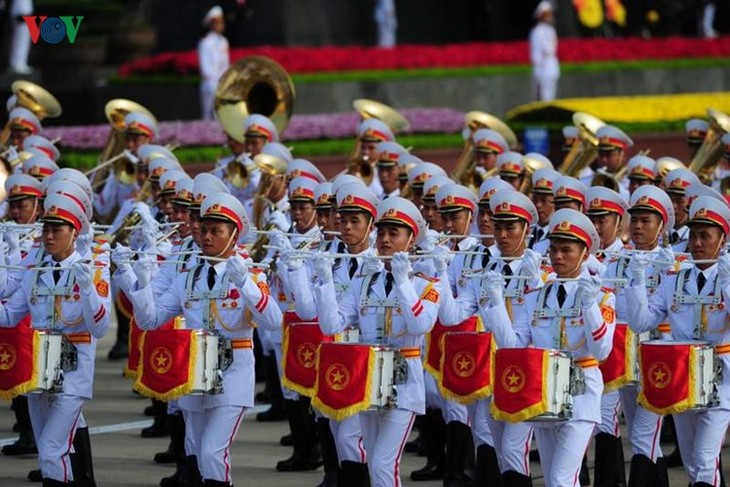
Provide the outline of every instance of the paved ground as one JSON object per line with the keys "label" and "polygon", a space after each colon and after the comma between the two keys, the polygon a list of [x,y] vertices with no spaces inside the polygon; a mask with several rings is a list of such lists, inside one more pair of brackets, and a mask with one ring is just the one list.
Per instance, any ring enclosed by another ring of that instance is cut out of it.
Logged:
{"label": "paved ground", "polygon": [[[90,427],[105,431],[96,433],[92,429],[92,440],[97,481],[100,487],[126,486],[131,487],[156,486],[160,478],[172,474],[172,467],[155,465],[152,461],[153,454],[167,448],[167,439],[142,439],[138,431],[150,421],[142,415],[142,411],[149,401],[131,393],[131,382],[121,376],[122,363],[106,361],[106,354],[112,343],[114,334],[113,329],[100,344],[95,385],[95,398],[86,406],[85,411]],[[303,473],[279,473],[274,470],[275,461],[289,457],[290,449],[278,445],[278,439],[287,432],[286,422],[261,424],[250,418],[243,425],[233,448],[234,480],[239,487],[248,485],[285,486],[313,486],[320,482],[322,471]],[[25,479],[26,473],[37,466],[36,457],[4,457],[0,455],[0,487],[17,487],[31,485]],[[437,486],[440,482],[415,483],[408,481],[408,473],[424,464],[424,460],[414,455],[405,455],[402,464],[404,485]],[[0,444],[4,444],[15,436],[10,430],[15,418],[10,410],[2,406],[0,414]],[[671,469],[671,486],[685,486],[688,480],[682,469]],[[538,464],[532,464],[536,487],[543,484]],[[725,448],[724,456],[727,477],[730,473],[730,449]]]}

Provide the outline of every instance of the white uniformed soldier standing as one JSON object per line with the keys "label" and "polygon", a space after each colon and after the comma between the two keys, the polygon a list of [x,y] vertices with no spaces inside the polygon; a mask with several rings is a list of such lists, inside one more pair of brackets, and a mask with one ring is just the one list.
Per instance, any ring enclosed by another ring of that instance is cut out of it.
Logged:
{"label": "white uniformed soldier standing", "polygon": [[215,6],[208,11],[203,20],[203,25],[209,29],[208,34],[198,43],[198,58],[201,77],[200,91],[201,101],[201,119],[214,119],[213,105],[216,86],[221,76],[228,68],[230,63],[229,54],[229,45],[227,39],[222,35],[225,29],[223,11],[220,6]]}

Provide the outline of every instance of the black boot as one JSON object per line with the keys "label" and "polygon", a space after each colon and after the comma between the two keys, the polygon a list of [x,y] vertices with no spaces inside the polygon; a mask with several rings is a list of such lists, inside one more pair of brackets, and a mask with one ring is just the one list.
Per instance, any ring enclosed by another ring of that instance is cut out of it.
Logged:
{"label": "black boot", "polygon": [[66,486],[73,485],[70,483],[64,483],[64,482],[52,479],[43,479],[42,483],[43,487],[55,487]]}
{"label": "black boot", "polygon": [[154,419],[153,424],[149,427],[142,429],[141,434],[142,438],[155,438],[167,436],[169,433],[169,427],[167,423],[167,402],[159,401],[153,398],[152,400],[154,411]]}
{"label": "black boot", "polygon": [[2,453],[9,456],[33,454],[37,454],[38,452],[34,437],[28,406],[28,401],[26,396],[18,396],[12,400],[12,405],[18,426],[19,434],[18,440],[12,444],[6,445],[2,448]]}
{"label": "black boot", "polygon": [[180,487],[203,487],[203,481],[198,466],[197,457],[193,455],[185,457],[185,466],[182,477],[178,484]]}
{"label": "black boot", "polygon": [[697,482],[693,484],[692,483],[692,487],[712,487],[712,484],[704,482]]}
{"label": "black boot", "polygon": [[[173,475],[161,479],[160,484],[161,487],[178,487],[182,482],[184,475],[186,465],[185,442],[185,423],[182,414],[174,414],[169,416],[171,441],[169,449],[173,455],[173,459],[176,464],[176,470]],[[154,459],[157,461],[157,454]]]}
{"label": "black boot", "polygon": [[477,486],[498,485],[500,481],[500,472],[497,458],[496,451],[492,446],[486,445],[480,445],[476,450],[476,471],[474,484]]}
{"label": "black boot", "polygon": [[[530,477],[511,470],[501,473],[499,485],[503,487],[532,487],[532,482]],[[497,485],[495,484],[486,484],[489,485]],[[486,485],[484,484],[476,484],[479,485]]]}
{"label": "black boot", "polygon": [[269,409],[256,415],[256,420],[260,422],[265,422],[278,421],[287,419],[287,415],[284,409],[284,400],[282,394],[277,364],[274,354],[268,356],[264,356],[264,360],[266,368],[266,382],[265,389],[270,399],[271,405]]}
{"label": "black boot", "polygon": [[655,464],[649,458],[644,455],[639,455],[637,454],[632,457],[631,461],[628,486],[631,487],[643,487],[651,485],[654,478]]}
{"label": "black boot", "polygon": [[337,485],[339,487],[369,487],[370,483],[369,473],[367,464],[350,461],[343,461],[340,465],[339,475]]}
{"label": "black boot", "polygon": [[469,451],[470,445],[473,445],[470,428],[466,424],[456,421],[452,421],[447,424],[447,436],[445,465],[443,483],[443,487],[467,487],[471,481],[465,472],[465,467],[468,463],[469,457],[473,458],[473,452]]}
{"label": "black boot", "polygon": [[667,466],[666,459],[659,457],[654,467],[654,473],[652,483],[652,487],[669,487],[669,483]]}
{"label": "black boot", "polygon": [[581,467],[579,474],[579,482],[581,486],[590,486],[591,481],[590,480],[590,476],[589,471],[587,465],[587,458],[585,454],[582,460]]}
{"label": "black boot", "polygon": [[43,479],[42,474],[40,469],[30,470],[27,476],[27,480],[31,482],[38,483],[42,482]]}
{"label": "black boot", "polygon": [[276,464],[276,470],[287,472],[313,470],[319,467],[321,462],[317,460],[319,449],[314,437],[314,431],[313,422],[309,412],[309,400],[303,400],[286,400],[285,405],[293,440],[293,454],[288,459],[280,461]]}
{"label": "black boot", "polygon": [[726,487],[725,476],[724,478],[722,459],[722,454],[720,454],[718,458],[718,466],[720,477],[720,487]]}
{"label": "black boot", "polygon": [[338,478],[339,462],[334,438],[330,426],[330,420],[327,418],[319,418],[316,420],[317,434],[321,446],[324,474],[324,480],[316,487],[336,487]]}
{"label": "black boot", "polygon": [[422,468],[411,473],[410,477],[412,481],[426,481],[443,479],[444,475],[445,450],[446,436],[446,426],[440,409],[432,409],[428,408],[422,422],[421,433],[424,439],[426,451],[427,464]]}
{"label": "black boot", "polygon": [[117,360],[126,359],[129,355],[129,341],[130,321],[120,309],[118,304],[115,303],[117,320],[118,325],[117,328],[116,341],[108,354],[108,360]]}
{"label": "black boot", "polygon": [[214,480],[205,480],[204,482],[204,486],[207,487],[232,487],[231,483],[227,482],[220,481]]}
{"label": "black boot", "polygon": [[75,434],[73,442],[74,452],[70,457],[74,480],[73,484],[77,487],[96,487],[94,472],[91,446],[88,428],[77,428]]}
{"label": "black boot", "polygon": [[607,433],[598,433],[595,437],[595,450],[594,487],[613,487],[626,485],[623,460],[623,453],[621,439]]}

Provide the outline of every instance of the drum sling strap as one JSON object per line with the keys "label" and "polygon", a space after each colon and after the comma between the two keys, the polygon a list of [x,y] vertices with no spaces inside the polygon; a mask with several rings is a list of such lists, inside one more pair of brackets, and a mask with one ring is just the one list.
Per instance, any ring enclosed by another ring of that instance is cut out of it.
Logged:
{"label": "drum sling strap", "polygon": [[[521,277],[517,279],[511,279],[506,285],[507,289],[504,290],[503,295],[507,312],[510,319],[513,319],[513,308],[512,306],[514,301],[521,302],[524,296],[524,292],[527,284],[527,279]],[[481,285],[479,301],[480,306],[486,306],[489,301],[485,287]],[[494,271],[497,266],[497,261],[491,261],[488,266],[488,271]],[[516,283],[513,287],[512,282]]]}
{"label": "drum sling strap", "polygon": [[711,294],[703,296],[683,293],[686,282],[689,277],[689,269],[680,269],[677,278],[673,298],[672,310],[677,312],[679,304],[692,304],[694,309],[693,318],[693,339],[705,341],[708,323],[706,305],[719,305],[722,301],[722,293],[720,287],[720,281],[715,274],[714,288]]}
{"label": "drum sling strap", "polygon": [[369,307],[376,308],[377,334],[376,341],[380,344],[385,343],[385,340],[390,336],[392,329],[392,315],[393,309],[398,307],[399,304],[396,298],[379,298],[371,297],[370,293],[381,272],[377,272],[372,274],[365,276],[361,290],[360,303],[361,310]]}

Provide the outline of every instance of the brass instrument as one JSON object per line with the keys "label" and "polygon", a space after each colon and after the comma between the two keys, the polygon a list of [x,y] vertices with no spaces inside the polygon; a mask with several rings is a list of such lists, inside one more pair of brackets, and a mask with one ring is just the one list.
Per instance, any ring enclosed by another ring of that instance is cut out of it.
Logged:
{"label": "brass instrument", "polygon": [[529,154],[526,154],[522,159],[525,165],[525,175],[519,191],[529,196],[532,191],[532,176],[538,169],[548,168],[552,169],[552,165],[549,161],[537,157],[533,157]]}
{"label": "brass instrument", "polygon": [[[603,168],[598,169],[591,180],[590,186],[596,186],[605,187],[619,193],[620,186],[622,182],[628,174],[628,162],[614,174],[609,173]],[[639,152],[638,155],[644,156],[648,156],[651,150],[647,149]]]}
{"label": "brass instrument", "polygon": [[[120,242],[127,245],[133,227],[137,226],[141,221],[141,216],[138,212],[133,210],[124,217],[118,229],[109,235],[108,242],[111,247],[116,243]],[[150,196],[151,188],[151,180],[148,178],[145,182],[140,190],[135,197],[134,201],[137,202],[143,201]]]}
{"label": "brass instrument", "polygon": [[687,167],[680,160],[673,157],[661,157],[656,160],[656,170],[655,185],[663,187],[662,183],[665,176],[674,169],[683,168]]}
{"label": "brass instrument", "polygon": [[707,111],[709,122],[709,128],[706,134],[703,142],[689,166],[689,169],[694,172],[703,183],[707,184],[711,182],[716,168],[722,157],[723,151],[723,146],[721,139],[723,135],[730,132],[730,116],[717,110],[709,108]]}
{"label": "brass instrument", "polygon": [[255,262],[259,262],[266,256],[266,250],[265,246],[268,242],[268,231],[273,229],[274,225],[271,223],[265,226],[265,210],[273,204],[267,197],[270,190],[277,177],[284,177],[286,173],[287,165],[286,161],[277,157],[267,154],[259,154],[254,157],[254,161],[259,169],[262,171],[262,176],[254,197],[252,213],[254,227],[262,229],[267,233],[260,233],[257,239],[250,249],[249,253]]}
{"label": "brass instrument", "polygon": [[[156,121],[154,115],[142,105],[127,99],[112,99],[105,106],[105,115],[111,126],[110,132],[104,147],[90,181],[93,188],[102,187],[112,169],[116,177],[122,184],[130,185],[134,183],[136,178],[133,163],[126,157],[117,157],[123,154],[126,147],[126,140],[124,132],[125,125],[124,120],[129,113],[136,112],[143,113]],[[110,164],[104,165],[114,158],[114,168],[109,168]]]}
{"label": "brass instrument", "polygon": [[560,165],[559,170],[561,173],[569,176],[576,177],[595,160],[597,153],[598,140],[596,134],[599,128],[605,125],[605,122],[589,114],[582,112],[575,112],[572,117],[574,125],[578,128],[579,132],[578,137]]}
{"label": "brass instrument", "polygon": [[[41,121],[45,118],[55,118],[61,115],[62,111],[61,105],[55,97],[49,92],[37,84],[23,80],[19,80],[11,83],[11,90],[16,99],[15,107],[23,107],[31,111]],[[6,123],[0,135],[0,146],[6,146],[10,133],[9,123]]]}
{"label": "brass instrument", "polygon": [[[379,120],[387,125],[395,134],[410,129],[410,123],[401,113],[385,104],[369,99],[355,99],[352,104],[353,108],[360,116],[362,120],[373,118]],[[347,166],[345,173],[353,175],[363,180],[366,185],[370,185],[374,177],[374,169],[373,164],[377,161],[372,161],[361,155],[361,147],[362,143],[358,137],[347,160]]]}
{"label": "brass instrument", "polygon": [[482,128],[488,128],[497,132],[503,137],[511,149],[517,148],[518,144],[518,139],[514,132],[501,120],[493,115],[484,112],[476,111],[470,111],[465,116],[465,126],[469,131],[469,135],[465,141],[461,154],[457,160],[455,169],[452,173],[451,178],[463,185],[469,187],[476,192],[483,182],[487,179],[497,174],[496,167],[483,173],[479,173],[476,169],[476,158],[474,154],[474,150],[472,137],[473,133]]}
{"label": "brass instrument", "polygon": [[[216,88],[214,105],[217,117],[225,133],[238,142],[244,142],[243,123],[246,117],[254,113],[263,115],[271,119],[280,135],[284,132],[290,120],[296,95],[292,80],[284,68],[269,58],[260,56],[250,56],[239,61],[230,67],[222,76]],[[226,178],[236,188],[246,187],[249,181],[248,168],[236,157],[226,166]]]}

